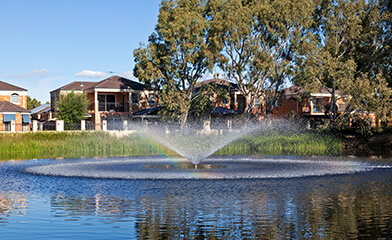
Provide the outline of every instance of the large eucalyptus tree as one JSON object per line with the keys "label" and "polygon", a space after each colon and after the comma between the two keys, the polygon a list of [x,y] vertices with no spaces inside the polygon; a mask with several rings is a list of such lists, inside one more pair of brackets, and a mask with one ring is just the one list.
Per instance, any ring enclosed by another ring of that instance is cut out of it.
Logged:
{"label": "large eucalyptus tree", "polygon": [[210,65],[209,56],[206,39],[206,30],[208,26],[208,22],[204,15],[206,3],[202,0],[163,0],[161,4],[158,19],[158,23],[153,34],[149,37],[148,44],[133,51],[136,64],[134,71],[135,76],[145,83],[160,90],[160,103],[166,106],[164,116],[172,120],[178,121],[184,126],[187,121],[193,97],[194,88],[197,81],[207,70]]}
{"label": "large eucalyptus tree", "polygon": [[[388,47],[385,43],[388,39],[388,30],[385,26],[385,13],[380,12],[380,3],[377,1],[355,0],[321,0],[313,13],[314,24],[308,33],[314,37],[305,46],[305,50],[299,59],[298,63],[301,67],[301,75],[296,80],[296,84],[306,86],[309,91],[324,87],[328,87],[332,97],[331,102],[327,111],[331,119],[336,119],[336,103],[340,97],[346,96],[349,114],[354,110],[362,114],[372,112],[384,120],[390,104],[390,90],[387,86],[385,78],[388,66]],[[337,94],[338,89],[341,94]]]}
{"label": "large eucalyptus tree", "polygon": [[294,61],[298,47],[306,37],[305,30],[309,24],[313,8],[311,0],[277,0],[273,1],[263,0],[210,0],[208,4],[208,14],[210,21],[209,38],[210,48],[215,49],[217,64],[228,77],[237,83],[242,93],[246,98],[245,114],[250,117],[255,106],[255,99],[260,98],[271,102],[276,96],[277,90],[283,86],[285,80],[289,80],[297,67]]}

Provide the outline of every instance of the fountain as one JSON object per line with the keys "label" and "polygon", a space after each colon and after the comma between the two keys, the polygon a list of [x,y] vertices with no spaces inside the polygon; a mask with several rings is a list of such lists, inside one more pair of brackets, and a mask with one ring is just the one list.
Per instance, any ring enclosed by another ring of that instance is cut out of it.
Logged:
{"label": "fountain", "polygon": [[249,134],[256,132],[260,133],[267,132],[273,129],[284,129],[293,124],[284,121],[272,124],[265,124],[251,125],[235,129],[223,129],[214,131],[209,128],[188,128],[181,131],[177,128],[164,125],[148,126],[139,126],[138,133],[147,136],[179,154],[182,157],[124,157],[96,159],[90,160],[83,159],[54,161],[53,163],[26,168],[24,172],[42,175],[115,179],[245,179],[291,178],[296,177],[333,175],[369,171],[380,166],[354,161],[340,160],[336,158],[316,157],[297,157],[290,156],[284,157],[236,156],[210,156],[216,151],[229,143]]}
{"label": "fountain", "polygon": [[138,132],[153,138],[178,152],[181,156],[127,157],[111,157],[68,159],[43,159],[0,162],[0,219],[1,237],[5,239],[28,239],[34,236],[50,239],[66,239],[74,237],[89,239],[123,238],[128,239],[286,239],[316,238],[337,239],[364,239],[371,238],[388,239],[392,232],[392,205],[387,203],[392,202],[392,159],[367,159],[340,157],[264,156],[212,156],[208,154],[230,141],[235,141],[236,137],[257,131],[262,132],[274,127],[283,129],[287,124],[253,128],[240,128],[230,131],[204,131],[200,129],[190,132],[157,126],[148,130],[141,127]]}

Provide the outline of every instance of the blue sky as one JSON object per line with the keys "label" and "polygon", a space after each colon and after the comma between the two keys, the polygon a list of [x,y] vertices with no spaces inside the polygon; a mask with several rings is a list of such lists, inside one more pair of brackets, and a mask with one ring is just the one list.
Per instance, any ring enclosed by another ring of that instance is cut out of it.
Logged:
{"label": "blue sky", "polygon": [[110,70],[116,75],[132,78],[134,64],[132,51],[142,42],[147,43],[148,36],[152,33],[157,22],[160,0],[59,0],[0,0],[0,80],[28,89],[28,95],[43,102],[49,101],[49,92],[73,81],[100,81],[107,77]]}

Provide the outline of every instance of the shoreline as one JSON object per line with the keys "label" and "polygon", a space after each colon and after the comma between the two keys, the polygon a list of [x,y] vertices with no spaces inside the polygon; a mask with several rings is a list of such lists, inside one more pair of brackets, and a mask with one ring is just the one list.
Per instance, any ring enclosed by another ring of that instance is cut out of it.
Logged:
{"label": "shoreline", "polygon": [[[70,132],[36,132],[0,134],[0,161],[54,158],[102,157],[127,156],[157,156],[161,155],[172,156],[177,156],[175,152],[160,145],[154,141],[145,137],[135,134],[116,136],[106,132]],[[277,156],[332,156],[378,157],[388,158],[392,157],[392,133],[383,133],[375,135],[367,139],[363,139],[357,136],[347,135],[338,136],[329,134],[321,134],[313,132],[305,132],[292,136],[281,134],[275,134],[271,136],[257,135],[251,136],[247,136],[229,144],[215,152],[213,156],[232,155],[254,155]]]}

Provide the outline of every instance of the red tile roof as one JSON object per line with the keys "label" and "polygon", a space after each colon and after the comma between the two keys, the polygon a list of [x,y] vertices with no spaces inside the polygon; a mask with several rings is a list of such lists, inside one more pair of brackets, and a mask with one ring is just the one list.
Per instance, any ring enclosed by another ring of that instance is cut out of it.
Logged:
{"label": "red tile roof", "polygon": [[142,90],[146,89],[145,85],[125,78],[117,76],[113,76],[98,82],[86,82],[76,81],[61,87],[55,90],[54,90],[50,92],[54,92],[60,90],[77,90],[81,91],[85,89],[100,88],[104,88],[125,89]]}
{"label": "red tile roof", "polygon": [[84,91],[82,90],[90,88],[92,87],[98,83],[99,82],[88,82],[76,81],[69,84],[63,86],[55,90],[51,91],[52,92],[60,90],[69,90]]}
{"label": "red tile roof", "polygon": [[22,107],[16,105],[12,103],[5,101],[0,101],[0,112],[17,112],[30,113],[30,111]]}
{"label": "red tile roof", "polygon": [[0,81],[0,90],[9,90],[24,91],[28,91],[25,89],[20,87],[4,82]]}
{"label": "red tile roof", "polygon": [[125,89],[142,90],[146,89],[145,85],[128,79],[121,77],[117,76],[113,76],[99,82],[94,86],[92,87],[97,88],[106,88]]}

